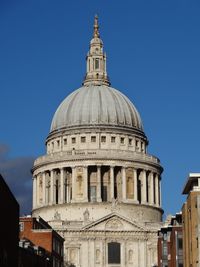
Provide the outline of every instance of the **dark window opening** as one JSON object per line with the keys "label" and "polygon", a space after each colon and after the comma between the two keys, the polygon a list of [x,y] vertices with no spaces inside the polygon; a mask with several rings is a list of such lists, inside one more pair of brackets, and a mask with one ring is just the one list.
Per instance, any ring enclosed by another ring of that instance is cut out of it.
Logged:
{"label": "dark window opening", "polygon": [[120,264],[121,262],[121,257],[120,253],[121,255],[120,243],[114,242],[110,242],[112,243],[108,243],[108,264]]}
{"label": "dark window opening", "polygon": [[99,59],[95,59],[95,70],[99,69]]}
{"label": "dark window opening", "polygon": [[105,202],[107,201],[107,186],[102,186],[102,201]]}
{"label": "dark window opening", "polygon": [[96,136],[91,136],[91,142],[96,142]]}
{"label": "dark window opening", "polygon": [[81,137],[81,142],[84,143],[86,142],[86,137]]}

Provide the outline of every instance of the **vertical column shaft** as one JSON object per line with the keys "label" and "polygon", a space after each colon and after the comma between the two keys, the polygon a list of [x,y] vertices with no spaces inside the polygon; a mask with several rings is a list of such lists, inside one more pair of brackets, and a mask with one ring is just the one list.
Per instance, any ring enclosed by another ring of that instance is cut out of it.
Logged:
{"label": "vertical column shaft", "polygon": [[97,165],[97,202],[102,202],[101,193],[101,166],[99,165]]}
{"label": "vertical column shaft", "polygon": [[161,184],[161,177],[159,180],[159,205],[161,208],[162,204],[162,197]]}
{"label": "vertical column shaft", "polygon": [[64,177],[64,168],[61,168],[60,171],[60,194],[59,203],[61,204],[65,202],[64,199],[65,201],[65,193],[64,182],[65,184]]}
{"label": "vertical column shaft", "polygon": [[154,180],[153,182],[154,177],[152,171],[149,175],[148,180],[149,178],[149,204],[152,205],[154,204],[154,187],[153,189],[154,185]]}
{"label": "vertical column shaft", "polygon": [[88,166],[87,166],[85,167],[84,168],[84,194],[83,192],[84,196],[84,201],[87,202],[88,202]]}
{"label": "vertical column shaft", "polygon": [[141,176],[142,174],[142,187],[141,202],[145,204],[146,204],[147,199],[146,194],[146,189],[147,191],[146,184],[146,170],[143,170]]}
{"label": "vertical column shaft", "polygon": [[41,198],[40,193],[41,193],[40,190],[40,175],[42,174],[39,173],[36,178],[37,180],[36,179],[37,183],[36,181],[37,186],[36,184],[37,190],[36,201],[36,205],[39,206],[40,204],[40,196]]}
{"label": "vertical column shaft", "polygon": [[37,180],[36,176],[33,176],[33,209],[36,208],[37,204]]}
{"label": "vertical column shaft", "polygon": [[158,174],[156,174],[155,177],[155,202],[156,206],[159,206],[159,185],[158,187],[159,179]]}
{"label": "vertical column shaft", "polygon": [[76,177],[75,173],[76,171],[75,167],[72,167],[72,202],[75,202],[76,198]]}
{"label": "vertical column shaft", "polygon": [[125,167],[122,167],[122,171],[121,169],[122,173],[122,196],[123,200],[126,200],[127,196],[126,195],[126,189],[127,191],[126,185],[127,181],[126,180],[126,171]]}
{"label": "vertical column shaft", "polygon": [[43,183],[42,181],[43,189],[42,187],[43,193],[43,205],[45,205],[47,203],[46,198],[46,174],[44,171],[42,175],[42,179]]}
{"label": "vertical column shaft", "polygon": [[51,170],[50,173],[50,194],[51,198],[50,196],[51,202],[51,204],[54,204],[55,201],[54,196],[54,186],[55,188],[54,181],[54,170]]}
{"label": "vertical column shaft", "polygon": [[110,198],[111,202],[113,198],[114,200],[114,167],[112,166],[110,166]]}
{"label": "vertical column shaft", "polygon": [[135,169],[133,169],[133,173],[134,185],[134,201],[138,201],[138,191],[137,186],[138,188],[137,181],[137,170]]}

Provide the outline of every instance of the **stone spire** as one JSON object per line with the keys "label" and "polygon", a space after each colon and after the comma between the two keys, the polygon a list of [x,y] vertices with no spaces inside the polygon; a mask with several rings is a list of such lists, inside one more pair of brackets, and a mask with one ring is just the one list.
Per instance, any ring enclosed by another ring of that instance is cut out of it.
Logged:
{"label": "stone spire", "polygon": [[90,48],[86,58],[87,62],[87,67],[85,79],[83,83],[83,85],[87,86],[92,84],[95,85],[108,85],[109,87],[110,83],[109,78],[106,71],[106,55],[103,50],[103,43],[101,39],[100,38],[98,21],[98,17],[96,14],[94,21],[94,28],[93,37],[91,41],[90,42]]}

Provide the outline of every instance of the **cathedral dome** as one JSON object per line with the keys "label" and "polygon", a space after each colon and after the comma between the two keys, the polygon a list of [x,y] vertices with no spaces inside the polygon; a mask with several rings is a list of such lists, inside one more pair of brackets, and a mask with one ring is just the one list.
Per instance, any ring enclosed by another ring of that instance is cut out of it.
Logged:
{"label": "cathedral dome", "polygon": [[117,90],[109,86],[105,85],[92,85],[87,86],[83,86],[73,92],[61,103],[56,112],[53,118],[51,126],[51,132],[53,131],[62,129],[68,127],[84,126],[88,127],[97,126],[112,126],[133,128],[138,130],[143,131],[142,121],[138,112],[134,106],[128,98],[123,94]]}

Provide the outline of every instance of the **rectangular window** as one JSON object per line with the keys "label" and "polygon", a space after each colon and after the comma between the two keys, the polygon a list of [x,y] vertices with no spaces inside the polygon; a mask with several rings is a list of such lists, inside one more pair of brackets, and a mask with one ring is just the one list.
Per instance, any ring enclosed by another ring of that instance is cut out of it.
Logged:
{"label": "rectangular window", "polygon": [[129,143],[130,147],[132,144],[132,140],[133,139],[129,138]]}
{"label": "rectangular window", "polygon": [[92,143],[96,142],[96,136],[91,136],[91,142],[94,142]]}
{"label": "rectangular window", "polygon": [[81,143],[85,143],[86,141],[86,137],[81,137]]}
{"label": "rectangular window", "polygon": [[111,137],[111,143],[115,143],[116,137],[112,136]]}
{"label": "rectangular window", "polygon": [[101,136],[101,142],[104,143],[106,142],[106,136]]}
{"label": "rectangular window", "polygon": [[68,139],[64,138],[64,145],[67,145],[67,140]]}
{"label": "rectangular window", "polygon": [[121,139],[121,144],[124,144],[125,140],[125,138],[121,137],[120,141]]}
{"label": "rectangular window", "polygon": [[76,142],[76,138],[74,137],[72,137],[72,144],[75,144]]}

